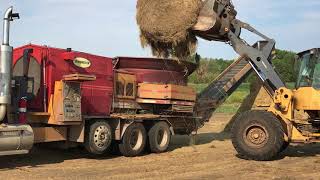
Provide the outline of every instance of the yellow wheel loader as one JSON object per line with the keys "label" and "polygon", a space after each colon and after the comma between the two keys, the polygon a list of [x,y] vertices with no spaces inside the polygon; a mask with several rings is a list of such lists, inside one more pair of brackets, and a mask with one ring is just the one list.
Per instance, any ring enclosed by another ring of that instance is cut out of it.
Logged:
{"label": "yellow wheel loader", "polygon": [[[260,79],[263,83],[264,87],[273,99],[272,103],[267,111],[249,111],[244,113],[237,118],[234,123],[231,131],[233,144],[238,153],[245,158],[255,160],[269,160],[275,157],[291,143],[311,143],[320,142],[320,49],[311,49],[298,54],[296,61],[299,68],[296,86],[294,90],[288,89],[272,66],[272,59],[275,46],[275,41],[269,38],[252,27],[248,24],[236,19],[236,12],[233,5],[230,0],[205,0],[199,15],[197,24],[194,26],[193,31],[197,36],[210,41],[221,41],[229,43],[237,53],[246,59]],[[240,36],[242,30],[246,30],[264,39],[251,46],[243,39]],[[310,118],[300,119],[294,115],[297,110],[308,114]]]}
{"label": "yellow wheel loader", "polygon": [[[298,67],[296,87],[292,90],[285,87],[278,88],[273,95],[273,101],[268,111],[248,111],[237,118],[232,129],[232,142],[239,154],[247,158],[257,160],[269,160],[275,157],[277,154],[286,149],[289,143],[313,143],[320,142],[320,80],[320,49],[310,49],[299,54],[296,63]],[[300,116],[295,116],[296,111],[304,112],[308,115],[308,119]]]}

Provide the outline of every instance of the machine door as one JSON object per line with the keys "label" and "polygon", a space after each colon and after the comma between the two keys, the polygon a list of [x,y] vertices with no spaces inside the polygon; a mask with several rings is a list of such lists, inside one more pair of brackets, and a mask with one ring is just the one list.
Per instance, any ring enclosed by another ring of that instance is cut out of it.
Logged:
{"label": "machine door", "polygon": [[312,87],[316,89],[320,89],[320,53],[319,49],[312,49],[299,54],[299,57],[296,61],[296,69],[298,70],[297,75],[297,79],[296,86],[297,90],[300,87]]}
{"label": "machine door", "polygon": [[41,64],[33,57],[28,54],[29,51],[25,51],[25,55],[16,61],[13,68],[13,74],[14,86],[12,91],[13,93],[12,98],[13,105],[17,104],[17,101],[22,98],[26,98],[28,102],[28,109],[34,111],[40,111],[42,106],[43,100],[41,97],[41,80],[42,82],[41,75],[42,71],[41,68]]}

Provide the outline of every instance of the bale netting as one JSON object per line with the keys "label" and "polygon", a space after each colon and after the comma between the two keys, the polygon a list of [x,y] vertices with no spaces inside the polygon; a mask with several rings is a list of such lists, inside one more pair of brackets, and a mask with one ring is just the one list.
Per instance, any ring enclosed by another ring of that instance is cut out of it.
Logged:
{"label": "bale netting", "polygon": [[197,23],[197,19],[202,5],[202,0],[138,0],[137,5],[137,13],[136,17],[137,23],[140,29],[140,39],[142,47],[150,47],[154,56],[167,58],[170,57],[181,59],[185,59],[196,51],[197,41],[196,36],[192,33],[191,28]]}

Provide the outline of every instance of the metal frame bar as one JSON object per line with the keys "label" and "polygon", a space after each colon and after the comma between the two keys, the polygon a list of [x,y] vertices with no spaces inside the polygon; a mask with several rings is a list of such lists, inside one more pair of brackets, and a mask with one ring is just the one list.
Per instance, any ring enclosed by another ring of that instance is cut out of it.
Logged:
{"label": "metal frame bar", "polygon": [[228,34],[230,41],[231,45],[237,53],[243,56],[248,58],[249,62],[259,77],[264,83],[269,94],[273,95],[275,90],[285,86],[284,82],[280,78],[276,71],[274,69],[271,63],[271,56],[273,51],[275,47],[275,41],[269,38],[258,31],[249,25],[238,20],[234,20],[232,23],[234,26],[236,33],[239,32],[241,28],[245,29],[259,36],[265,40],[263,41],[259,41],[253,46],[248,45],[244,40],[240,38],[241,37],[230,30]]}

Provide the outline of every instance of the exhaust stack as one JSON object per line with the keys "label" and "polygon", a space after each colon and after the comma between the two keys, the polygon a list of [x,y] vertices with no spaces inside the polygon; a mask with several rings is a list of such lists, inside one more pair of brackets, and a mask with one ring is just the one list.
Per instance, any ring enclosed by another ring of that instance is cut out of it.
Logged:
{"label": "exhaust stack", "polygon": [[7,9],[4,15],[3,32],[3,41],[1,45],[0,56],[0,118],[0,156],[5,155],[21,154],[25,154],[29,152],[33,145],[34,141],[34,135],[33,130],[30,125],[24,124],[17,125],[11,124],[6,124],[2,123],[7,113],[7,108],[11,103],[11,85],[13,53],[13,47],[11,47],[9,43],[10,29],[10,22],[14,20],[19,18],[19,13],[13,13],[13,6]]}
{"label": "exhaust stack", "polygon": [[11,77],[12,71],[13,47],[9,46],[10,26],[10,22],[17,18],[19,18],[19,14],[17,13],[13,13],[13,7],[9,7],[6,11],[4,15],[3,32],[3,41],[1,46],[0,63],[0,122],[2,122],[7,112],[7,105],[11,104]]}

